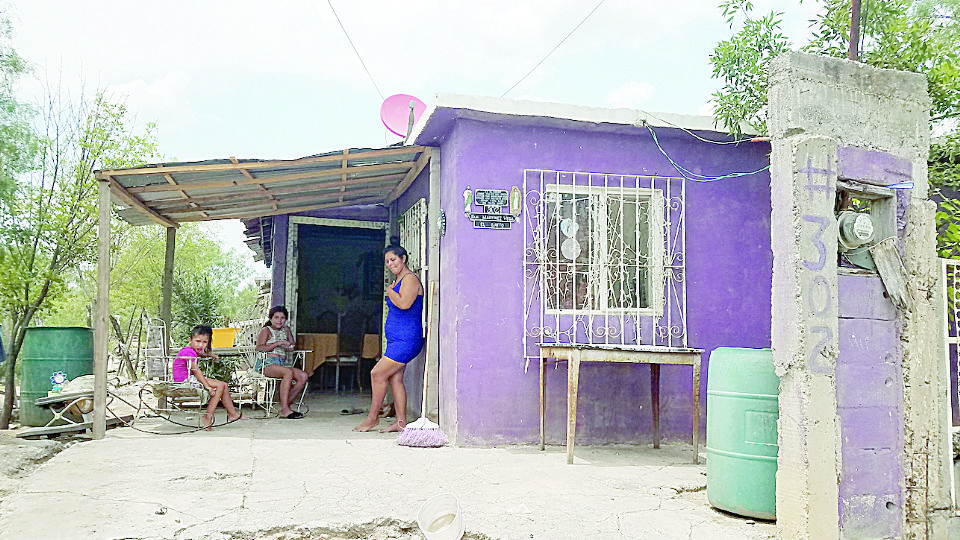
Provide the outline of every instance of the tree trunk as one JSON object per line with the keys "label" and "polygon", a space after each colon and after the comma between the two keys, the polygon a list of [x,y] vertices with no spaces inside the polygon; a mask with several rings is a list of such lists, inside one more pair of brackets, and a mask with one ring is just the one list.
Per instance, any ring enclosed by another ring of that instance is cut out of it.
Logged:
{"label": "tree trunk", "polygon": [[[13,341],[11,348],[11,353],[7,358],[5,364],[5,392],[2,412],[0,412],[0,429],[8,429],[16,396],[15,379],[15,367],[25,335],[26,325],[30,323],[28,321],[14,324],[14,331],[12,335]],[[27,316],[32,319],[32,312]]]}

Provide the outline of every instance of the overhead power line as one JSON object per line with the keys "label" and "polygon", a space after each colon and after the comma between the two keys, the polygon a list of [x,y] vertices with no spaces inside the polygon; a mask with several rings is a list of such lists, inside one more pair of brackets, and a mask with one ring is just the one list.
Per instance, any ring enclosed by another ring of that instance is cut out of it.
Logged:
{"label": "overhead power line", "polygon": [[578,30],[581,25],[585,23],[588,18],[603,4],[605,0],[600,0],[594,8],[552,49],[518,81],[500,96],[501,98],[506,96],[511,91],[522,82],[531,74],[576,31]]}
{"label": "overhead power line", "polygon": [[343,32],[348,41],[355,53],[362,66],[376,90],[382,100],[385,99],[383,95],[370,72],[364,62],[361,56],[336,12],[332,4],[331,0],[328,0],[328,4]]}

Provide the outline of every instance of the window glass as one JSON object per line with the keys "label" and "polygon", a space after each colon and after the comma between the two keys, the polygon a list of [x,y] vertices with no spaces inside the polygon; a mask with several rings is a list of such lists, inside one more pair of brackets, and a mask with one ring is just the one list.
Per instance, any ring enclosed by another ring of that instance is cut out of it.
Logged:
{"label": "window glass", "polygon": [[546,195],[544,211],[546,262],[543,275],[547,309],[600,311],[607,310],[649,308],[649,214],[651,210],[650,192],[633,189],[574,186],[554,186]]}

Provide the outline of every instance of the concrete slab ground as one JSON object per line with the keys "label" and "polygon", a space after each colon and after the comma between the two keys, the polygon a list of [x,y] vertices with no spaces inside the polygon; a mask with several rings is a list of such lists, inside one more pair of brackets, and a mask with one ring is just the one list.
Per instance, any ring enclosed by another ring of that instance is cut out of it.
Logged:
{"label": "concrete slab ground", "polygon": [[[490,448],[413,448],[396,445],[396,434],[352,433],[361,415],[340,415],[340,409],[367,408],[366,397],[324,395],[307,398],[311,410],[303,420],[244,420],[211,431],[175,434],[183,429],[154,418],[138,422],[135,427],[164,434],[149,434],[129,428],[110,429],[103,440],[74,444],[29,474],[0,504],[0,539],[93,538],[101,539],[378,538],[421,538],[414,521],[420,505],[434,494],[450,492],[459,498],[468,539],[769,539],[775,536],[775,525],[721,513],[707,504],[705,466],[691,464],[691,446],[667,443],[657,451],[648,446],[577,446],[576,463],[567,465],[564,447],[554,446],[541,453],[534,445]],[[218,422],[225,421],[225,412],[219,411]]]}

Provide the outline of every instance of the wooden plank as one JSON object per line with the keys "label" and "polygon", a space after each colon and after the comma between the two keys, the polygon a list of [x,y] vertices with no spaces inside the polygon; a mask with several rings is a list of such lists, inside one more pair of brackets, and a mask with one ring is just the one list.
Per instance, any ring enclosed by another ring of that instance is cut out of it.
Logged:
{"label": "wooden plank", "polygon": [[110,191],[128,205],[147,215],[152,220],[165,227],[178,227],[177,223],[161,215],[152,209],[139,199],[132,194],[110,176],[106,175],[102,177],[98,174],[97,176],[98,180],[109,182]]}
{"label": "wooden plank", "polygon": [[567,438],[566,442],[567,454],[567,464],[573,464],[576,431],[577,409],[580,365],[580,350],[575,350],[568,364],[567,401]]}
{"label": "wooden plank", "polygon": [[[92,428],[94,422],[83,422],[81,423],[55,426],[30,428],[22,432],[17,434],[17,438],[32,439],[74,432],[86,431]],[[113,427],[123,424],[127,424],[133,421],[133,415],[127,415],[118,418],[114,417],[106,419],[106,427]]]}
{"label": "wooden plank", "polygon": [[57,394],[53,396],[42,397],[34,400],[34,404],[39,407],[42,407],[49,404],[60,403],[65,403],[80,398],[93,398],[94,394],[92,390],[91,391],[87,391],[64,393]]}
{"label": "wooden plank", "polygon": [[895,197],[895,190],[890,188],[867,184],[853,180],[845,180],[837,179],[837,189],[856,192],[855,197],[863,199],[877,199]]}
{"label": "wooden plank", "polygon": [[[245,205],[252,203],[273,201],[281,203],[290,201],[292,198],[274,197],[275,196],[265,197],[263,192],[250,192],[242,194],[223,196],[206,196],[191,199],[192,206],[182,201],[170,201],[151,205],[155,209],[166,212],[170,212],[200,208],[215,210],[219,208],[226,208],[226,204]],[[272,195],[283,195],[304,194],[316,192],[316,197],[330,197],[332,201],[338,199],[342,194],[355,195],[391,191],[394,186],[389,184],[383,186],[364,188],[354,188],[344,192],[329,192],[329,187],[325,185],[319,186],[306,186],[295,188],[273,189],[268,192]]]}
{"label": "wooden plank", "polygon": [[[333,154],[333,155],[302,158],[291,160],[279,160],[257,161],[239,163],[178,165],[172,166],[158,166],[135,168],[97,171],[97,178],[108,176],[128,176],[162,174],[190,173],[212,171],[228,171],[242,169],[285,168],[300,165],[316,164],[342,160],[342,154]],[[423,152],[428,147],[418,146],[403,146],[403,147],[375,150],[351,154],[350,160],[365,159]]]}
{"label": "wooden plank", "polygon": [[383,203],[389,204],[398,198],[412,183],[429,162],[431,156],[431,152],[429,149],[423,152],[413,168],[412,167],[405,177],[394,190],[386,199]]}
{"label": "wooden plank", "polygon": [[109,351],[109,332],[108,328],[109,304],[110,262],[110,221],[111,215],[110,192],[110,183],[99,180],[98,245],[97,288],[94,323],[94,356],[93,361],[94,381],[93,424],[92,430],[93,438],[98,440],[103,438],[105,431],[108,355]]}
{"label": "wooden plank", "polygon": [[207,219],[192,217],[185,217],[179,220],[181,222],[195,222],[220,219],[247,219],[285,214],[289,214],[320,209],[334,208],[349,205],[370,204],[374,204],[382,202],[382,198],[378,197],[368,197],[370,198],[359,199],[343,203],[333,203],[313,205],[298,206],[263,212],[257,211],[246,213],[232,213],[228,215],[220,216],[213,216]]}
{"label": "wooden plank", "polygon": [[[196,190],[223,189],[238,186],[263,185],[300,180],[321,180],[327,178],[338,178],[337,181],[325,183],[331,187],[337,187],[350,184],[342,184],[343,168],[300,172],[274,176],[249,179],[245,178],[235,180],[218,178],[217,180],[194,180],[188,183],[181,183],[176,186],[168,184],[152,184],[144,186],[132,187],[127,190],[132,194],[177,191],[181,189]],[[382,171],[390,171],[403,170],[405,175],[415,165],[414,161],[382,164],[353,166],[344,171],[346,175],[362,173],[374,173]],[[372,174],[365,177],[347,180],[353,183],[360,183],[373,180],[383,175]],[[394,172],[390,174],[402,174]]]}
{"label": "wooden plank", "polygon": [[[241,202],[232,202],[214,206],[208,206],[204,207],[207,212],[212,214],[233,209],[240,209],[247,210],[258,203],[263,204],[280,203],[286,208],[290,205],[299,203],[306,204],[331,203],[335,202],[340,205],[353,204],[355,200],[362,199],[369,192],[382,194],[371,198],[382,201],[384,190],[378,189],[353,191],[342,194],[309,195],[297,197],[290,197],[273,201],[265,200]],[[167,210],[168,215],[177,217],[196,212],[196,209]]]}

